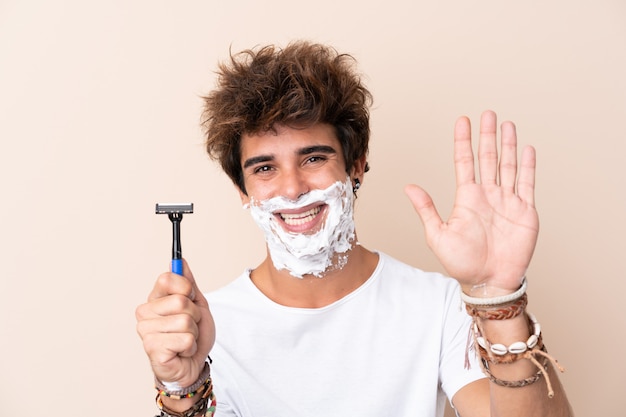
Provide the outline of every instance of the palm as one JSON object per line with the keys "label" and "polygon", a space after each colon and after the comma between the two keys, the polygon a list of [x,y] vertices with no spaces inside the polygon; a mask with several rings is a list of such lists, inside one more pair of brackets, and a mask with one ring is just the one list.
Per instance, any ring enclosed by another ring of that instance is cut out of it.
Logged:
{"label": "palm", "polygon": [[517,165],[515,128],[512,123],[503,123],[501,154],[499,162],[496,143],[496,117],[492,112],[485,112],[481,120],[481,131],[478,155],[481,183],[475,182],[474,167],[469,120],[460,118],[455,129],[455,163],[457,183],[455,202],[450,217],[445,223],[436,211],[431,199],[422,189],[416,186],[407,186],[407,193],[425,226],[427,242],[448,273],[465,286],[484,284],[507,290],[516,289],[530,262],[538,234],[538,219],[534,204],[534,181],[535,159],[534,150],[529,147],[523,153],[519,170]]}

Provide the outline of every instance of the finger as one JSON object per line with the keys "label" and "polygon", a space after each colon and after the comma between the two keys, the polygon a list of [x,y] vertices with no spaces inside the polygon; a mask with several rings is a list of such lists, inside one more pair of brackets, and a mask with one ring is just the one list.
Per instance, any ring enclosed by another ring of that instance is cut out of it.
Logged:
{"label": "finger", "polygon": [[486,111],[481,115],[478,151],[478,155],[480,182],[482,184],[497,184],[497,166],[498,162],[497,139],[497,121],[496,114],[491,111]]}
{"label": "finger", "polygon": [[533,207],[535,206],[535,183],[536,161],[536,150],[531,146],[526,146],[523,151],[522,154],[520,171],[517,188],[519,197]]}
{"label": "finger", "polygon": [[404,190],[421,220],[424,226],[426,232],[427,238],[434,236],[440,228],[443,222],[438,212],[437,211],[432,199],[422,188],[413,184],[411,184],[406,186]]}
{"label": "finger", "polygon": [[162,274],[158,277],[152,290],[148,297],[148,301],[151,301],[160,298],[175,294],[182,295],[193,299],[195,296],[194,292],[195,292],[193,283],[187,278],[177,274],[168,272]]}
{"label": "finger", "polygon": [[502,188],[512,193],[515,193],[515,184],[517,173],[517,138],[515,125],[511,122],[503,122],[501,129],[501,155],[499,171],[500,175],[500,184]]}
{"label": "finger", "polygon": [[202,318],[202,308],[185,296],[177,294],[173,294],[168,296],[155,299],[138,307],[136,311],[137,320],[147,320],[159,317],[171,316],[181,314],[189,315],[196,323]]}
{"label": "finger", "polygon": [[193,290],[190,298],[199,305],[208,306],[208,304],[200,289],[199,288],[191,270],[186,260],[183,258],[183,274],[186,279],[191,283]]}
{"label": "finger", "polygon": [[187,262],[183,258],[183,275],[190,280],[194,289],[193,303],[198,306],[198,310],[203,317],[197,322],[199,327],[198,345],[198,349],[206,356],[215,343],[215,324],[209,308],[208,302],[199,288],[195,280]]}
{"label": "finger", "polygon": [[454,158],[457,187],[462,185],[475,183],[474,163],[474,159],[471,142],[471,125],[469,119],[466,117],[461,117],[456,121],[454,132]]}
{"label": "finger", "polygon": [[189,315],[185,314],[177,314],[179,315],[161,316],[147,320],[138,321],[137,326],[137,332],[142,338],[149,334],[168,333],[189,333],[193,335],[194,339],[198,338],[199,331],[197,321]]}
{"label": "finger", "polygon": [[146,335],[143,339],[144,345],[144,349],[154,364],[161,366],[165,366],[177,357],[190,357],[194,355],[197,350],[197,345],[196,340],[191,333],[153,333]]}

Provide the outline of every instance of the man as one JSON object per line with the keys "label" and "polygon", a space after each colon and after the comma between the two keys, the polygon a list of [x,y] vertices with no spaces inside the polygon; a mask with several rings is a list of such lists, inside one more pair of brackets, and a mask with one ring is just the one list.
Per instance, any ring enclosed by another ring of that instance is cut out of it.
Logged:
{"label": "man", "polygon": [[[570,416],[568,402],[545,352],[538,323],[526,313],[525,276],[537,238],[538,220],[534,205],[535,150],[526,147],[518,165],[515,126],[508,121],[501,126],[501,154],[498,160],[495,113],[482,114],[478,154],[480,181],[475,181],[469,119],[460,117],[455,128],[456,201],[450,220],[443,223],[427,193],[413,184],[405,189],[425,227],[428,243],[453,279],[409,267],[385,254],[368,250],[359,244],[353,222],[353,202],[368,170],[369,108],[372,98],[354,71],[352,58],[321,45],[298,41],[282,49],[270,46],[232,56],[229,64],[220,65],[219,87],[204,99],[208,154],[217,159],[239,190],[242,201],[265,233],[268,252],[265,260],[226,287],[204,297],[185,263],[184,276],[164,272],[158,279],[147,303],[137,308],[138,328],[156,378],[161,415],[274,416],[352,415],[442,416],[446,395],[460,416]],[[468,334],[471,328],[476,345],[468,353]],[[461,290],[470,316],[459,308]],[[209,403],[215,393],[216,409]],[[205,362],[210,353],[212,364]]]}

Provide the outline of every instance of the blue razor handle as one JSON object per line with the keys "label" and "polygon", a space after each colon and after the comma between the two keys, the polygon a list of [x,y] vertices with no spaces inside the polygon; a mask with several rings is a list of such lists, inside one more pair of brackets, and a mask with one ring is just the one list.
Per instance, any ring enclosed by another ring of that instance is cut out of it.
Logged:
{"label": "blue razor handle", "polygon": [[182,259],[172,259],[171,264],[171,272],[181,275],[183,275],[183,264]]}

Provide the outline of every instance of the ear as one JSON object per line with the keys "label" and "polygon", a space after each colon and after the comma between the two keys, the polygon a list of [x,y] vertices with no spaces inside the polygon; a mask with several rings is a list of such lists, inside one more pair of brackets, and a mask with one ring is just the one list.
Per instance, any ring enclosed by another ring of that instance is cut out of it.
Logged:
{"label": "ear", "polygon": [[356,160],[355,160],[353,165],[350,171],[350,176],[352,180],[357,179],[363,184],[363,177],[366,170],[367,162],[367,156],[363,154],[363,156]]}

